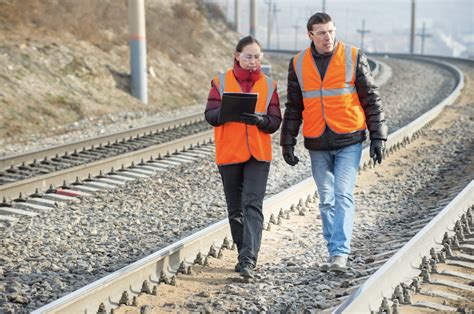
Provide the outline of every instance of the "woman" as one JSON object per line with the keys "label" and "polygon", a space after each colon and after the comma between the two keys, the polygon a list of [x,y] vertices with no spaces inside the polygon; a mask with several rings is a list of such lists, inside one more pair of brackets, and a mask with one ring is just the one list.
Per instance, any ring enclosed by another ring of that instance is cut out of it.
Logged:
{"label": "woman", "polygon": [[[205,112],[205,118],[214,128],[216,151],[216,160],[223,183],[227,206],[229,222],[233,239],[237,246],[239,255],[235,271],[247,278],[253,278],[254,271],[261,242],[263,223],[262,207],[272,154],[270,134],[278,130],[281,122],[280,105],[275,82],[261,73],[261,62],[263,55],[259,42],[250,35],[239,40],[234,53],[234,67],[215,77],[211,83],[211,88]],[[254,114],[242,114],[239,122],[218,123],[222,92],[258,93],[258,99]]]}

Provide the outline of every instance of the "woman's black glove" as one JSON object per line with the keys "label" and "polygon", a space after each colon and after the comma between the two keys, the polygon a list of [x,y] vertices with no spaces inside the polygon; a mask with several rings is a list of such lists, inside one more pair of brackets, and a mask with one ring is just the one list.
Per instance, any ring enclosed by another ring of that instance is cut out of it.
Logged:
{"label": "woman's black glove", "polygon": [[214,127],[217,127],[223,124],[224,123],[219,123],[219,121],[220,107],[211,109],[205,111],[205,118],[208,123]]}
{"label": "woman's black glove", "polygon": [[268,123],[269,119],[265,115],[261,115],[248,113],[243,113],[240,117],[240,121],[247,124],[251,125],[255,125],[260,128],[265,127]]}

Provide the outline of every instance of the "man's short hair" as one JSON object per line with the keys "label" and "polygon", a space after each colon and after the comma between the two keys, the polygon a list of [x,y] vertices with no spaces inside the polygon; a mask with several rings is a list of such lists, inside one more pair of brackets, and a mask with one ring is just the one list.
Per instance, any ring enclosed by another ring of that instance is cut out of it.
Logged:
{"label": "man's short hair", "polygon": [[319,13],[316,13],[310,17],[307,23],[307,29],[308,31],[312,31],[312,26],[316,24],[325,24],[331,21],[333,21],[332,20],[331,16],[326,13],[322,12],[317,12]]}

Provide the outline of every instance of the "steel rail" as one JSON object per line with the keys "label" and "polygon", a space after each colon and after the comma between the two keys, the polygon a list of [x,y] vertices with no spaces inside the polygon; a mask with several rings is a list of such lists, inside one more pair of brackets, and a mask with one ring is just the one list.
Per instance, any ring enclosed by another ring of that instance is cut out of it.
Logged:
{"label": "steel rail", "polygon": [[379,88],[384,85],[389,81],[393,74],[392,69],[390,66],[383,62],[379,60],[371,59],[369,57],[369,60],[374,60],[374,61],[376,65],[377,72],[373,74],[374,78],[376,78],[376,83]]}
{"label": "steel rail", "polygon": [[368,60],[370,69],[371,69],[372,74],[374,77],[377,76],[380,70],[380,65],[375,59],[371,59],[369,58]]}
{"label": "steel rail", "polygon": [[[140,290],[144,281],[158,282],[161,272],[174,273],[181,261],[185,261],[188,265],[192,264],[198,252],[206,255],[211,245],[220,249],[225,237],[231,238],[230,231],[227,218],[216,223],[200,231],[154,253],[101,279],[38,309],[32,313],[95,313],[102,302],[108,307],[118,303],[124,290],[128,290],[128,293],[137,294]],[[302,195],[313,195],[315,190],[314,181],[306,180],[265,200],[263,206],[264,215],[268,217],[272,214],[277,214],[281,207],[286,208],[299,201]]]}
{"label": "steel rail", "polygon": [[191,114],[181,118],[170,120],[141,127],[131,129],[115,133],[78,141],[76,142],[65,144],[28,152],[0,157],[0,170],[8,168],[11,166],[19,165],[23,162],[28,163],[48,157],[48,158],[57,155],[55,154],[62,155],[67,152],[72,152],[75,150],[79,150],[91,148],[93,146],[105,145],[109,142],[111,143],[132,137],[139,136],[152,132],[154,132],[185,124],[198,122],[204,120],[204,116],[202,112],[200,113]]}
{"label": "steel rail", "polygon": [[421,57],[414,57],[413,59],[437,64],[442,66],[454,75],[457,83],[451,93],[442,101],[437,105],[419,117],[402,128],[390,134],[386,143],[387,148],[389,149],[395,145],[400,145],[410,141],[412,137],[420,136],[418,135],[424,127],[429,126],[445,107],[452,104],[459,96],[464,86],[464,75],[457,67],[443,61],[436,61]]}
{"label": "steel rail", "polygon": [[[206,252],[206,248],[212,245],[220,247],[225,237],[229,237],[230,233],[227,219],[224,219],[205,229],[183,239],[151,255],[90,284],[34,311],[33,313],[87,313],[96,311],[102,302],[107,310],[117,304],[124,290],[135,295],[139,293],[145,279],[156,283],[161,271],[174,272],[182,261],[189,263],[194,260],[195,254]],[[424,128],[432,122],[445,106],[452,104],[459,95],[464,83],[461,71],[456,67],[443,63],[457,78],[457,83],[450,95],[439,104],[416,120],[388,136],[387,149],[390,151],[398,149],[412,139],[417,137]],[[264,217],[269,217],[273,214],[277,214],[282,208],[288,208],[307,197],[312,196],[316,190],[316,186],[312,177],[308,177],[299,183],[265,200],[263,204]],[[361,164],[365,166],[373,162],[369,158],[369,148],[365,148],[362,153]]]}
{"label": "steel rail", "polygon": [[387,56],[394,57],[399,58],[397,57],[404,58],[410,58],[414,57],[419,58],[423,58],[436,59],[443,60],[447,62],[453,61],[456,62],[460,61],[469,63],[474,64],[474,59],[464,58],[445,56],[438,55],[416,54],[393,53],[381,53],[375,52],[373,53],[369,53],[368,56],[379,57],[383,57]]}
{"label": "steel rail", "polygon": [[198,144],[212,140],[213,134],[213,130],[212,130],[188,136],[174,141],[148,147],[148,148],[100,160],[87,164],[69,168],[59,171],[4,185],[0,185],[0,198],[12,199],[18,197],[19,193],[26,195],[35,193],[36,189],[43,191],[51,185],[56,186],[62,185],[64,181],[69,182],[73,182],[78,178],[86,178],[89,174],[93,177],[110,171],[112,167],[116,170],[121,168],[122,166],[127,167],[142,160],[146,160],[173,153],[176,151],[180,151],[192,145],[194,146]]}
{"label": "steel rail", "polygon": [[390,298],[396,286],[402,282],[408,281],[420,274],[420,269],[414,265],[419,265],[422,260],[422,256],[429,256],[431,247],[437,250],[443,248],[442,241],[445,232],[453,234],[452,229],[455,223],[468,208],[474,204],[474,179],[467,187],[421,230],[379,269],[348,298],[338,307],[332,313],[366,313],[378,310],[384,296]]}
{"label": "steel rail", "polygon": [[[163,122],[155,123],[144,126],[112,133],[97,137],[82,140],[62,145],[57,145],[42,149],[4,156],[0,157],[0,170],[4,170],[12,166],[16,166],[22,163],[30,163],[36,160],[41,160],[46,157],[49,158],[54,156],[72,152],[75,150],[79,151],[83,149],[87,149],[114,142],[139,136],[144,136],[152,132],[162,131],[168,128],[173,128],[188,124],[204,121],[204,116],[203,112],[196,112],[180,118],[167,120]],[[279,94],[287,93],[283,89],[279,89]]]}
{"label": "steel rail", "polygon": [[[143,149],[103,159],[90,163],[77,166],[6,184],[0,185],[0,199],[12,199],[18,197],[20,194],[25,195],[34,194],[37,190],[40,192],[48,188],[51,184],[55,186],[61,185],[64,181],[68,182],[72,182],[78,178],[82,179],[88,176],[95,176],[100,174],[100,172],[107,173],[112,167],[116,169],[123,166],[125,167],[129,166],[133,163],[139,163],[142,159],[146,159],[186,148],[187,146],[199,144],[200,142],[212,140],[212,130],[203,132],[166,143],[156,145]],[[203,118],[203,113],[196,113],[181,119],[171,120],[165,123],[159,123],[139,128],[132,130],[128,130],[96,138],[80,141],[70,144],[63,145],[35,152],[31,155],[28,153],[23,154],[17,160],[15,156],[11,156],[10,162],[16,163],[20,160],[31,160],[45,152],[53,155],[59,152],[63,153],[67,150],[81,148],[85,145],[91,145],[103,144],[114,139],[121,139],[130,137],[173,125],[182,125],[194,121],[198,118]]]}

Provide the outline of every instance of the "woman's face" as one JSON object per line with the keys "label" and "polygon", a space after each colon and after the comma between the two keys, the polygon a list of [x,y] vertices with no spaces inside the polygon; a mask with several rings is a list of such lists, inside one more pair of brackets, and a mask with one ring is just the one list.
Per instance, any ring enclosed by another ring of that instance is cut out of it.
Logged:
{"label": "woman's face", "polygon": [[251,70],[255,70],[260,67],[260,63],[263,56],[261,49],[258,44],[254,43],[248,45],[243,48],[241,52],[235,52],[234,55],[240,66],[244,69]]}

